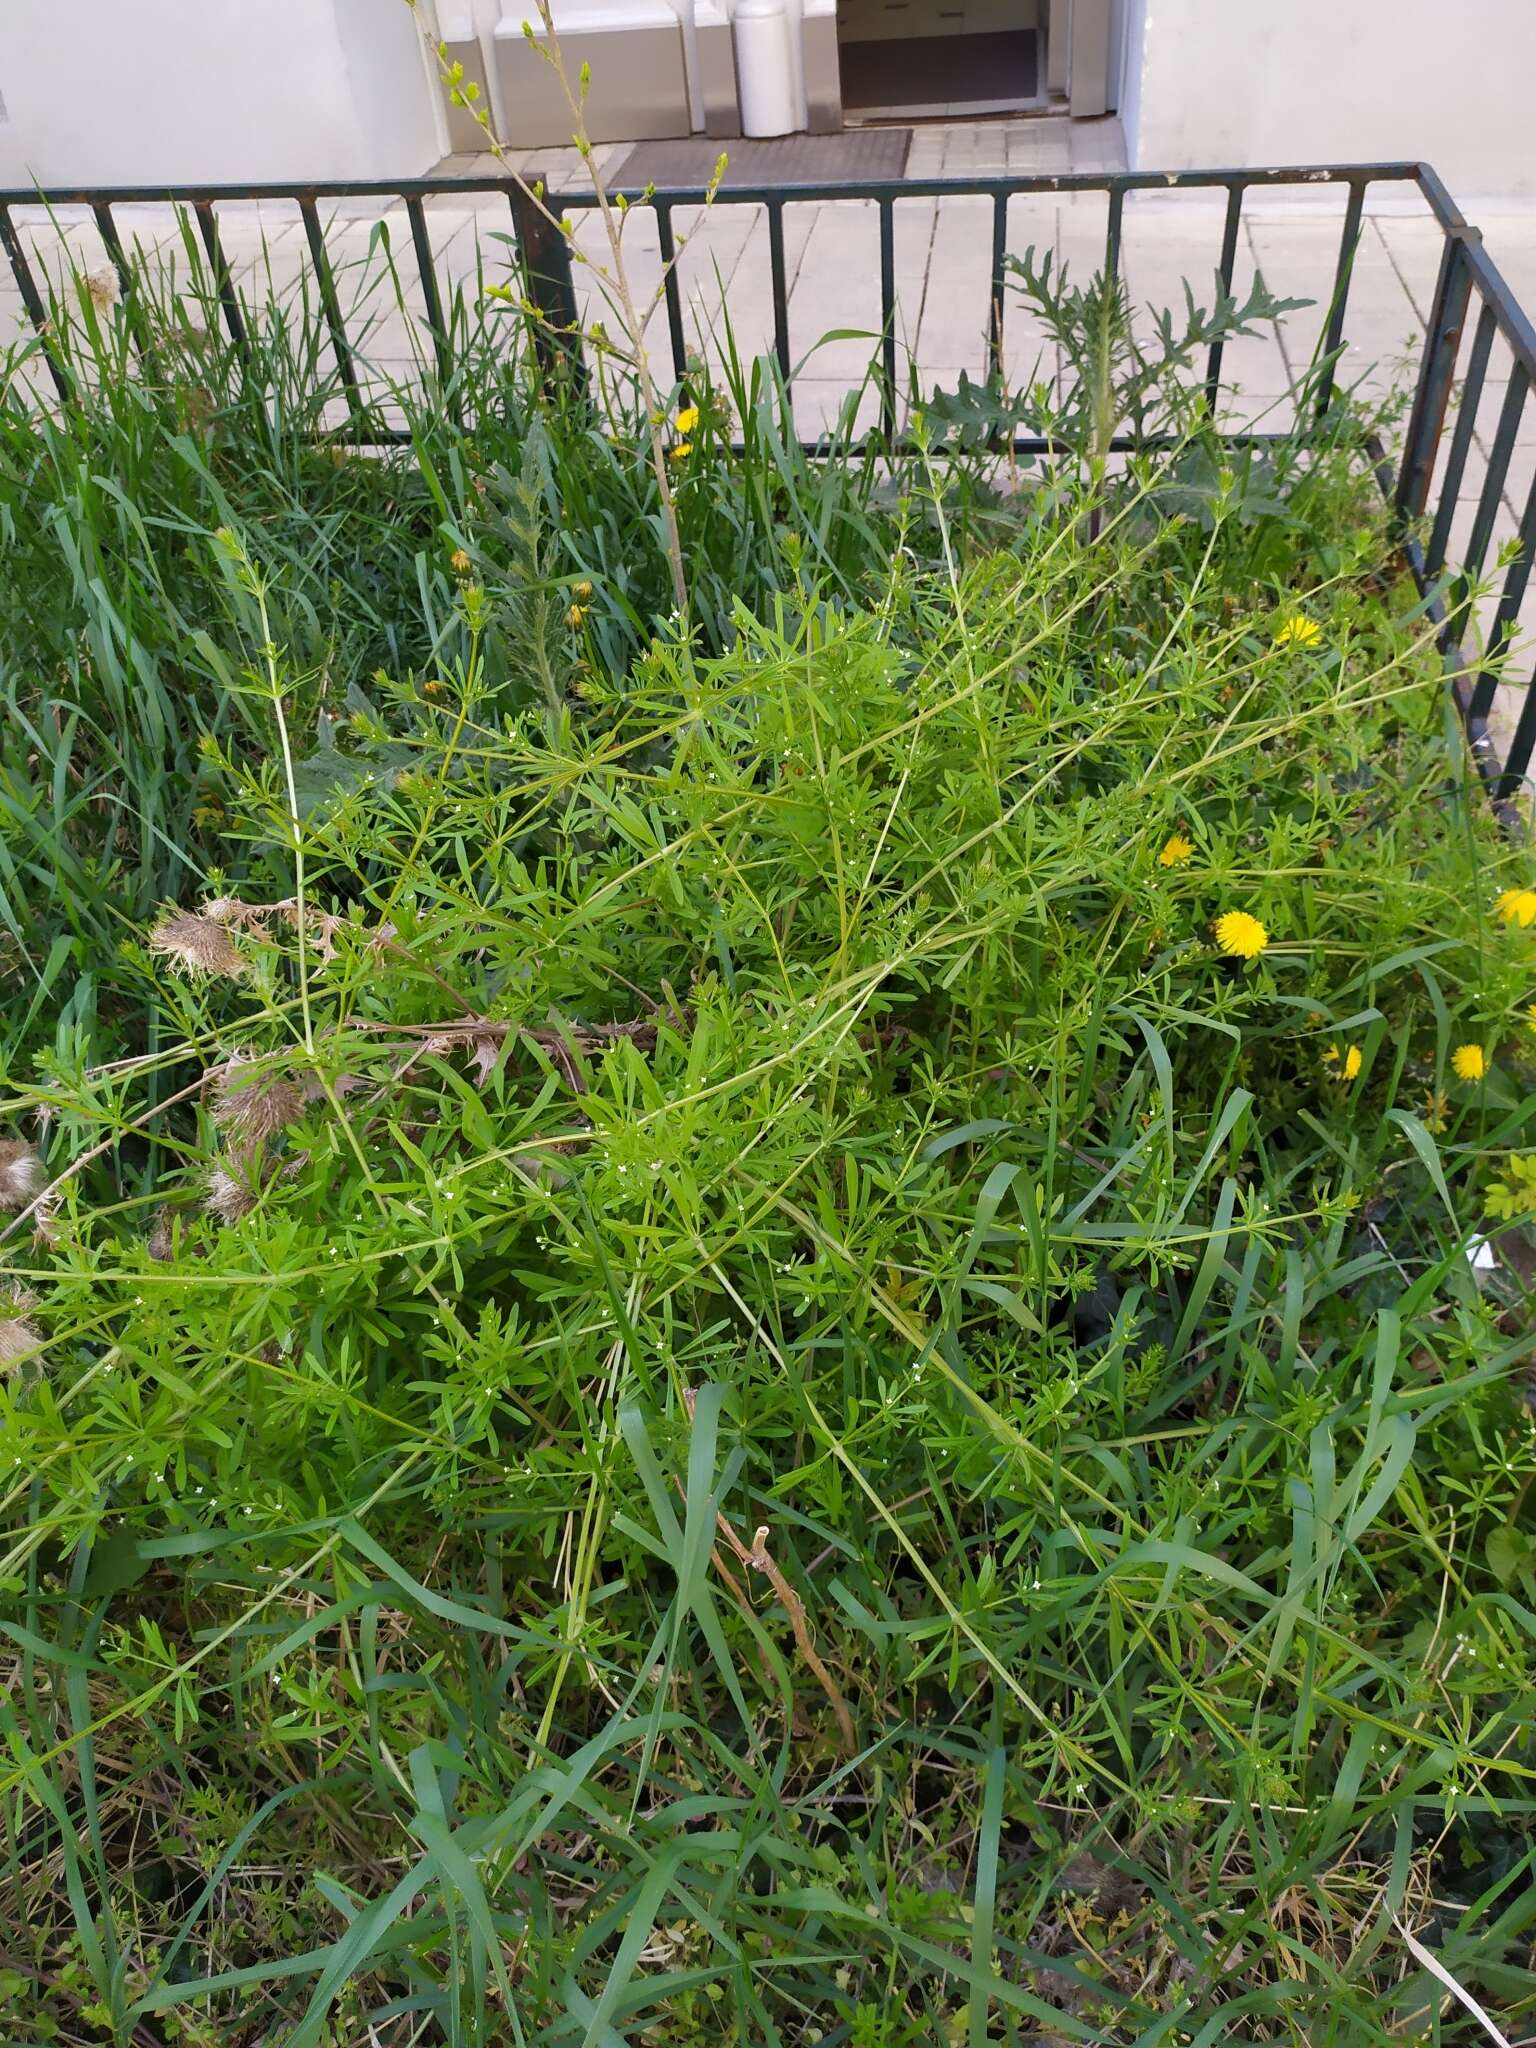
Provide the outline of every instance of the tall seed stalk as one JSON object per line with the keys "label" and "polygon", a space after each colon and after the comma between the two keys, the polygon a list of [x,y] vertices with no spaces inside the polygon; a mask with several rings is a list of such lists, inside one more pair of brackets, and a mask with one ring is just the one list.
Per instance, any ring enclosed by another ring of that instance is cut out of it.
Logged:
{"label": "tall seed stalk", "polygon": [[[541,44],[530,21],[523,24],[526,39],[555,72],[572,121],[572,142],[587,172],[609,247],[609,264],[595,264],[576,246],[567,218],[557,215],[547,203],[542,183],[530,184],[511,161],[474,81],[464,81],[462,65],[449,59],[447,44],[430,40],[431,53],[453,104],[471,111],[499,167],[570,244],[573,258],[587,265],[610,291],[628,346],[623,358],[637,377],[646,414],[651,463],[662,506],[674,598],[680,619],[688,619],[689,598],[675,499],[670,476],[664,422],[644,344],[644,328],[664,293],[667,280],[688,239],[679,235],[675,255],[664,265],[658,286],[642,308],[632,286],[623,249],[623,229],[629,210],[626,198],[610,194],[587,127],[585,107],[590,85],[590,66],[584,62],[574,83],[554,24],[550,0],[534,0],[544,37]],[[721,153],[706,191],[705,206],[713,200],[728,161]],[[606,335],[595,331],[586,338],[612,351]],[[405,0],[419,14],[419,0]]]}

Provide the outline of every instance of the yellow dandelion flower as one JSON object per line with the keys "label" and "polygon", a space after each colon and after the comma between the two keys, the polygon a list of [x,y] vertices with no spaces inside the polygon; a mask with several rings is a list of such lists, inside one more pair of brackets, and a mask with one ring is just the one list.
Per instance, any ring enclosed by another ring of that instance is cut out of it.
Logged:
{"label": "yellow dandelion flower", "polygon": [[584,601],[591,598],[593,591],[593,585],[590,580],[582,579],[572,585],[573,596],[578,600]]}
{"label": "yellow dandelion flower", "polygon": [[668,458],[675,462],[686,458],[692,451],[692,443],[685,439],[679,442],[668,450]]}
{"label": "yellow dandelion flower", "polygon": [[1506,925],[1517,925],[1523,928],[1530,926],[1536,919],[1536,889],[1526,888],[1511,888],[1502,892],[1497,899],[1494,907],[1497,914]]}
{"label": "yellow dandelion flower", "polygon": [[471,567],[471,561],[467,552],[461,548],[456,548],[450,556],[450,566],[456,573],[463,574],[468,572]]}
{"label": "yellow dandelion flower", "polygon": [[1177,832],[1170,836],[1161,850],[1158,857],[1159,864],[1164,867],[1173,867],[1187,863],[1192,857],[1194,849],[1192,842],[1184,835]]}
{"label": "yellow dandelion flower", "polygon": [[1214,929],[1217,945],[1224,954],[1243,960],[1253,960],[1264,951],[1269,942],[1268,932],[1261,922],[1245,911],[1228,911],[1216,920]]}
{"label": "yellow dandelion flower", "polygon": [[1532,1032],[1536,1032],[1536,1004],[1531,1004],[1526,1011],[1526,1019],[1528,1027]]}
{"label": "yellow dandelion flower", "polygon": [[684,439],[693,432],[697,425],[700,417],[698,408],[692,404],[680,409],[676,417],[675,427],[679,437]]}
{"label": "yellow dandelion flower", "polygon": [[1276,646],[1295,645],[1305,647],[1316,647],[1323,638],[1321,625],[1302,614],[1293,614],[1286,619],[1275,633],[1274,638]]}
{"label": "yellow dandelion flower", "polygon": [[585,608],[579,604],[573,603],[569,608],[566,616],[568,625],[573,629],[580,626],[585,616]]}
{"label": "yellow dandelion flower", "polygon": [[1489,1070],[1489,1062],[1483,1047],[1468,1042],[1454,1049],[1451,1063],[1454,1071],[1460,1079],[1470,1082],[1482,1080]]}
{"label": "yellow dandelion flower", "polygon": [[1330,1044],[1324,1056],[1327,1063],[1340,1067],[1338,1078],[1348,1083],[1359,1075],[1363,1064],[1363,1056],[1360,1047],[1351,1045],[1342,1054],[1337,1044]]}

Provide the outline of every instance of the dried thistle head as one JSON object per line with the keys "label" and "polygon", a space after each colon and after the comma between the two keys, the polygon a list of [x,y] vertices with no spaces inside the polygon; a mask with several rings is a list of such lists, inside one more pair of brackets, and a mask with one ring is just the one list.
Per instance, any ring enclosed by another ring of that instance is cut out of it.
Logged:
{"label": "dried thistle head", "polygon": [[121,281],[114,265],[107,263],[93,268],[85,274],[83,281],[89,297],[98,310],[105,311],[117,305],[121,298]]}
{"label": "dried thistle head", "polygon": [[305,1087],[244,1054],[236,1054],[216,1073],[213,1114],[216,1124],[244,1147],[269,1140],[299,1118],[306,1103]]}
{"label": "dried thistle head", "polygon": [[24,1209],[35,1197],[43,1185],[43,1171],[39,1160],[29,1146],[21,1140],[0,1141],[0,1210],[13,1211]]}
{"label": "dried thistle head", "polygon": [[225,924],[205,913],[176,912],[161,920],[149,933],[148,944],[151,952],[172,960],[189,973],[238,979],[245,971],[246,964],[234,946]]}
{"label": "dried thistle head", "polygon": [[313,946],[321,963],[328,964],[335,959],[335,934],[344,927],[345,920],[312,904],[300,905],[297,898],[288,898],[270,905],[264,913],[302,932],[304,939]]}
{"label": "dried thistle head", "polygon": [[0,1375],[8,1375],[22,1363],[41,1349],[43,1340],[34,1327],[21,1316],[0,1317]]}
{"label": "dried thistle head", "polygon": [[27,1289],[13,1286],[0,1295],[0,1375],[7,1374],[42,1347],[43,1338],[27,1319],[28,1312],[36,1306],[36,1297]]}
{"label": "dried thistle head", "polygon": [[32,1210],[34,1242],[56,1248],[62,1239],[57,1219],[61,1196],[57,1187],[46,1189],[35,1201]]}
{"label": "dried thistle head", "polygon": [[506,1036],[493,1033],[472,1034],[467,1041],[469,1055],[477,1086],[484,1091],[493,1075],[506,1044]]}
{"label": "dried thistle head", "polygon": [[248,1214],[255,1205],[259,1189],[252,1163],[233,1153],[228,1164],[216,1164],[209,1173],[204,1200],[204,1210],[225,1225],[232,1225]]}

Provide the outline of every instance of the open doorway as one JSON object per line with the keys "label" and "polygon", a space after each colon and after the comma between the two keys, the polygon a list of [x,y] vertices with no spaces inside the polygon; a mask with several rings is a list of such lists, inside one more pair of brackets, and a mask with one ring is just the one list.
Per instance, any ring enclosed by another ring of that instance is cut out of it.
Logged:
{"label": "open doorway", "polygon": [[836,0],[843,115],[852,122],[886,118],[964,117],[1025,111],[1045,105],[1037,0]]}

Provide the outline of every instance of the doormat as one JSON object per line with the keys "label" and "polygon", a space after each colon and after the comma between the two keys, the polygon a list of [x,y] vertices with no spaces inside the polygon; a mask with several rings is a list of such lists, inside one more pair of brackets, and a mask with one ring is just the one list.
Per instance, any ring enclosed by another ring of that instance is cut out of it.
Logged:
{"label": "doormat", "polygon": [[824,135],[797,134],[778,138],[721,140],[704,137],[653,140],[639,143],[608,178],[610,186],[633,193],[647,186],[693,188],[707,186],[722,152],[729,158],[722,186],[784,186],[902,178],[913,133],[907,128],[880,126]]}
{"label": "doormat", "polygon": [[968,107],[1016,104],[1033,100],[1038,93],[1038,39],[1033,29],[976,33],[901,37],[844,42],[840,54],[842,98],[849,111],[876,108],[920,109],[927,114],[963,115]]}

